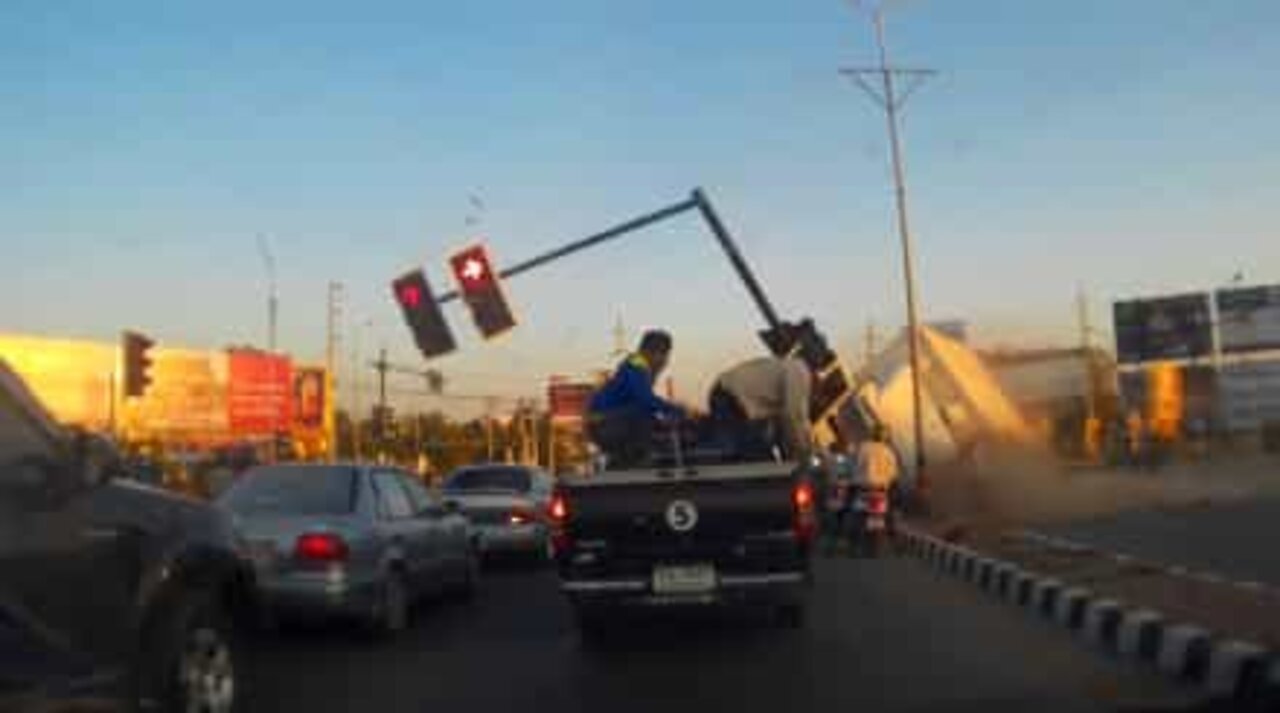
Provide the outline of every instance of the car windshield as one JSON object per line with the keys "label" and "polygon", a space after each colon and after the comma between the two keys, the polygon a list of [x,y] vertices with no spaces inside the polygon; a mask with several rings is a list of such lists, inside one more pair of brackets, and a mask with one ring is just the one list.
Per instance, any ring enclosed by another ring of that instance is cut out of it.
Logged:
{"label": "car windshield", "polygon": [[334,515],[350,513],[354,509],[356,488],[355,472],[352,468],[317,466],[264,466],[247,471],[220,501],[232,512],[242,515],[280,514],[285,515]]}
{"label": "car windshield", "polygon": [[445,491],[450,493],[469,492],[524,492],[530,490],[531,478],[529,471],[518,468],[494,467],[496,468],[470,468],[461,470],[450,476],[444,487]]}

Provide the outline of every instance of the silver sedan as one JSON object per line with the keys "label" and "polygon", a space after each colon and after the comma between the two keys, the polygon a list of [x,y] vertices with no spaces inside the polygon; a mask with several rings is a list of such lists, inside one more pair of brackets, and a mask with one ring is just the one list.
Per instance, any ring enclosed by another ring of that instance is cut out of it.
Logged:
{"label": "silver sedan", "polygon": [[479,566],[475,541],[466,517],[442,505],[416,478],[401,470],[383,466],[285,464],[256,467],[243,474],[218,502],[233,514],[245,556],[253,562],[260,605],[268,616],[342,616],[359,618],[388,633],[407,627],[413,602],[422,595],[451,591],[469,594],[477,585]]}
{"label": "silver sedan", "polygon": [[477,532],[480,549],[485,555],[522,554],[549,560],[551,548],[550,528],[547,513],[555,481],[541,469],[527,466],[503,464],[483,464],[463,467],[450,474],[443,485],[443,495],[447,503],[455,503],[471,520]]}

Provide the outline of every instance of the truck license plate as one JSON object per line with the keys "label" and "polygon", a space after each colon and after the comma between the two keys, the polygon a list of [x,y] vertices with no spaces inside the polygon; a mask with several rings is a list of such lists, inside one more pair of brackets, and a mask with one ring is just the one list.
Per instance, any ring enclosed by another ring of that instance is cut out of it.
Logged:
{"label": "truck license plate", "polygon": [[653,591],[658,594],[681,594],[709,592],[716,587],[716,575],[714,566],[703,564],[678,566],[656,566],[653,571]]}

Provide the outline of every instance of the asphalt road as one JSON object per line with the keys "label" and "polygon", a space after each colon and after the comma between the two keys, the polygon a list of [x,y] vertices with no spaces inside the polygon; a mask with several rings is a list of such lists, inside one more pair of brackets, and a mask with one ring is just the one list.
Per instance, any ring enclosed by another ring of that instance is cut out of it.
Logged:
{"label": "asphalt road", "polygon": [[1158,563],[1217,573],[1233,580],[1262,582],[1280,587],[1280,551],[1272,545],[1280,536],[1280,498],[1269,496],[1241,502],[1213,503],[1197,506],[1128,512],[1050,529],[1052,533],[1114,552],[1120,552]]}
{"label": "asphalt road", "polygon": [[1106,661],[1055,629],[991,601],[961,583],[937,577],[910,559],[820,562],[809,623],[801,630],[789,630],[751,614],[645,619],[631,624],[601,648],[582,645],[550,571],[489,572],[483,593],[473,603],[443,603],[423,608],[410,631],[392,641],[381,643],[347,626],[295,628],[255,643],[251,698],[256,711],[574,711],[855,711],[1086,711],[1131,710],[1130,703],[1156,704],[1157,711],[1178,705],[1188,694],[1131,667]]}

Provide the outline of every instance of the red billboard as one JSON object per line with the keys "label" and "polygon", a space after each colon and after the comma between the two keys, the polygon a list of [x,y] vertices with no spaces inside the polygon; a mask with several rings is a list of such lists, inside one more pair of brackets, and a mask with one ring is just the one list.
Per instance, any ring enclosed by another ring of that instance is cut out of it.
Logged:
{"label": "red billboard", "polygon": [[228,354],[227,406],[229,427],[233,437],[264,436],[287,432],[292,422],[292,389],[293,385],[292,366],[288,357],[249,350],[230,350]]}
{"label": "red billboard", "polygon": [[586,412],[588,403],[597,386],[589,382],[573,382],[553,377],[548,386],[548,400],[551,417],[557,421],[580,421]]}

